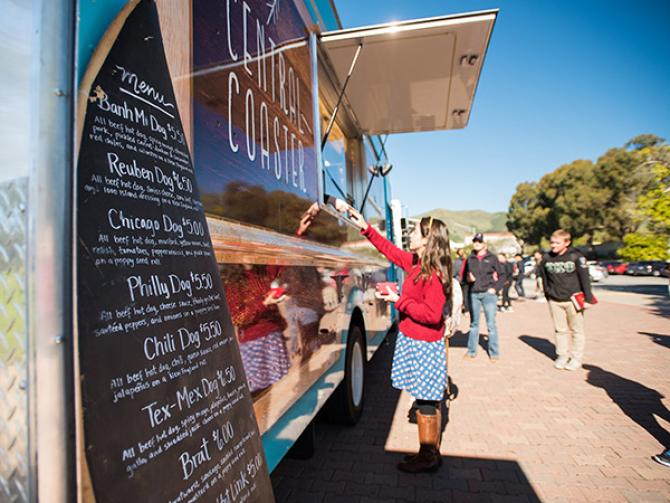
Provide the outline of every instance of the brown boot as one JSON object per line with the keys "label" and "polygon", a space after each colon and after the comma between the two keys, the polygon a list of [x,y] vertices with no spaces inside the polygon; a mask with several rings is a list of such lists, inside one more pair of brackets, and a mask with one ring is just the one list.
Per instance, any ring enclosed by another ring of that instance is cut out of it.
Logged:
{"label": "brown boot", "polygon": [[419,453],[398,464],[398,469],[404,472],[411,473],[433,472],[437,470],[441,464],[441,457],[439,451],[439,447],[441,428],[441,416],[438,411],[436,415],[424,415],[418,410],[416,414],[419,435],[420,447]]}
{"label": "brown boot", "polygon": [[[440,408],[438,407],[436,411],[437,422],[439,430],[438,435],[437,449],[439,453],[439,450],[441,445],[442,435],[442,417]],[[403,457],[403,461],[409,461],[413,458],[419,455],[419,452],[414,454],[408,454]],[[442,465],[442,459],[441,454],[438,458],[440,467]],[[418,418],[417,421],[418,424]]]}
{"label": "brown boot", "polygon": [[442,416],[441,411],[439,405],[436,409],[437,426],[438,430],[437,433],[436,448],[438,457],[439,465],[442,466],[442,458],[440,454],[440,450],[442,438]]}

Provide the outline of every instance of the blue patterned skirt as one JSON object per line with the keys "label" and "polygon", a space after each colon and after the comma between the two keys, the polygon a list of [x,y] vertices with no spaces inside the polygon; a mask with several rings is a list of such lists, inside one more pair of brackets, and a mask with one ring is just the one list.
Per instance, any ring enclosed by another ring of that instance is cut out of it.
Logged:
{"label": "blue patterned skirt", "polygon": [[290,363],[282,333],[274,332],[260,338],[239,344],[242,360],[250,391],[254,392],[268,387],[288,373]]}
{"label": "blue patterned skirt", "polygon": [[446,351],[444,338],[434,342],[422,341],[410,338],[399,332],[397,336],[392,366],[391,379],[393,388],[404,390],[411,394],[415,399],[441,401],[447,385]]}

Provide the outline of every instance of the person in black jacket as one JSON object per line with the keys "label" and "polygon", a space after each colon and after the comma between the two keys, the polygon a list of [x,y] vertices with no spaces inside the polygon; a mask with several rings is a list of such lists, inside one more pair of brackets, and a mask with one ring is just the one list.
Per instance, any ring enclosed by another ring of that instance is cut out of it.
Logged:
{"label": "person in black jacket", "polygon": [[496,256],[489,251],[481,233],[476,233],[473,238],[473,250],[466,262],[464,275],[470,286],[470,297],[471,319],[468,341],[468,349],[465,357],[471,359],[476,357],[479,339],[480,309],[484,308],[488,331],[488,352],[492,362],[499,360],[499,343],[495,317],[497,309],[497,292],[502,288],[501,279],[503,275],[500,264]]}
{"label": "person in black jacket", "polygon": [[571,246],[571,236],[566,230],[558,229],[551,235],[550,242],[551,251],[543,257],[540,271],[544,286],[544,292],[548,302],[554,326],[556,341],[556,351],[557,357],[554,364],[556,369],[576,370],[581,368],[584,354],[585,340],[583,310],[576,309],[570,297],[582,291],[586,303],[594,303],[587,263],[585,258],[581,253]]}
{"label": "person in black jacket", "polygon": [[517,294],[520,299],[525,297],[525,292],[523,286],[523,282],[525,275],[523,257],[521,254],[516,254],[514,258],[513,266],[514,272],[513,274],[515,290],[516,290]]}
{"label": "person in black jacket", "polygon": [[459,284],[460,284],[463,296],[463,303],[462,312],[470,312],[469,291],[469,285],[464,276],[465,265],[467,260],[467,256],[463,248],[461,248],[456,251],[457,258],[454,262],[453,271],[453,277],[458,280]]}
{"label": "person in black jacket", "polygon": [[513,312],[509,291],[513,281],[513,263],[508,260],[505,254],[499,252],[498,257],[502,273],[501,277],[502,289],[502,304],[500,307],[500,311],[509,312]]}

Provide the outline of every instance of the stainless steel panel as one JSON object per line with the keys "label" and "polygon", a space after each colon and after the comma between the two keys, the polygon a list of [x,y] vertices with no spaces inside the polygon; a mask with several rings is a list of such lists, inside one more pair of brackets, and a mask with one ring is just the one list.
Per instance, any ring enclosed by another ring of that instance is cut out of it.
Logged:
{"label": "stainless steel panel", "polygon": [[26,262],[27,240],[27,178],[19,178],[0,184],[0,501],[21,502],[28,501],[29,458],[28,447],[28,398],[26,392],[27,383]]}
{"label": "stainless steel panel", "polygon": [[26,263],[29,288],[27,293],[29,429],[30,488],[29,500],[52,503],[70,503],[74,501],[74,443],[72,382],[71,269],[71,205],[73,125],[73,68],[74,0],[38,0],[34,1],[31,70],[31,122],[30,139],[32,159],[30,164],[28,194],[28,253]]}

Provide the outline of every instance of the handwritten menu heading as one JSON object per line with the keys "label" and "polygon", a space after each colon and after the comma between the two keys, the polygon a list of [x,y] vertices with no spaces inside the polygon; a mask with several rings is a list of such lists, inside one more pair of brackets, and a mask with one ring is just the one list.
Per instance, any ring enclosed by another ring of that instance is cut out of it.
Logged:
{"label": "handwritten menu heading", "polygon": [[155,4],[150,0],[142,0],[132,9],[90,88],[86,107],[77,168],[77,306],[86,456],[97,502],[138,501],[171,503],[205,501],[224,503],[274,500],[246,380],[207,226],[168,71]]}

